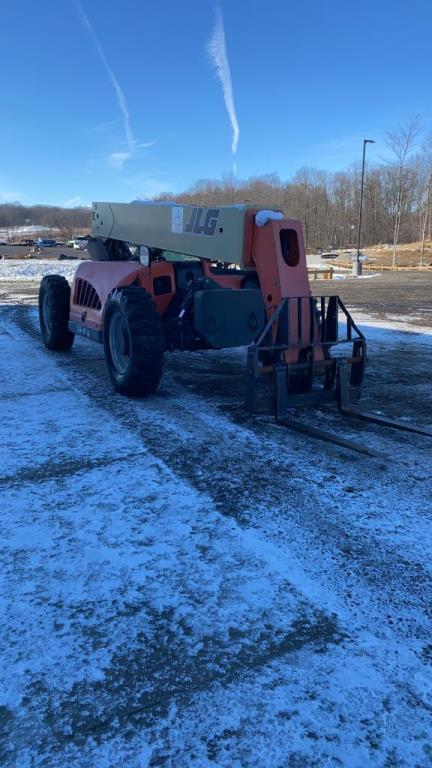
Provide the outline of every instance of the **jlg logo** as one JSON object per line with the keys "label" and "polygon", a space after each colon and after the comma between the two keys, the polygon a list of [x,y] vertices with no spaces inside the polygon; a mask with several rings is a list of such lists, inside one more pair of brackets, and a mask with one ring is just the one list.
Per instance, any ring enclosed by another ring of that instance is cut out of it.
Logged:
{"label": "jlg logo", "polygon": [[220,212],[220,209],[212,208],[207,209],[204,215],[204,209],[199,207],[194,207],[192,210],[191,217],[189,223],[185,225],[184,232],[191,233],[199,235],[203,234],[209,236],[213,236],[215,232]]}

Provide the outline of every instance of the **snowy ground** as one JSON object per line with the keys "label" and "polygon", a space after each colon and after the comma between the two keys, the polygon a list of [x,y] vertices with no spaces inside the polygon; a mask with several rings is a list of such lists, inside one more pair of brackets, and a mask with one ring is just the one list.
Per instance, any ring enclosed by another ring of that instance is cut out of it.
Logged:
{"label": "snowy ground", "polygon": [[77,267],[81,262],[76,259],[67,259],[60,261],[55,261],[48,259],[13,259],[0,261],[0,284],[4,283],[40,280],[45,275],[54,273],[62,275],[71,281]]}
{"label": "snowy ground", "polygon": [[[242,409],[244,355],[238,351],[170,355],[160,392],[146,401],[129,400],[111,393],[101,348],[78,339],[70,354],[56,355],[41,347],[35,306],[9,304],[0,309],[2,436],[0,451],[2,582],[2,658],[0,717],[0,763],[8,768],[170,767],[175,768],[425,768],[432,765],[431,516],[431,440],[344,420],[332,409],[302,414],[302,418],[378,448],[388,457],[376,461],[277,428],[270,417],[250,417]],[[408,333],[371,324],[367,329],[370,356],[365,405],[432,426],[431,391],[432,336],[428,330]]]}

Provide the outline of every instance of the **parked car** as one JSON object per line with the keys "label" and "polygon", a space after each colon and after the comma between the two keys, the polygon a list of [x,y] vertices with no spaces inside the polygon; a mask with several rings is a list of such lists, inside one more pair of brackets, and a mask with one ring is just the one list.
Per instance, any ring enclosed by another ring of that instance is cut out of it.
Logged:
{"label": "parked car", "polygon": [[35,245],[41,248],[45,248],[54,247],[56,246],[56,239],[38,238],[35,241]]}
{"label": "parked car", "polygon": [[87,248],[87,245],[89,236],[79,236],[68,241],[67,240],[66,246],[74,249],[75,250],[83,250]]}

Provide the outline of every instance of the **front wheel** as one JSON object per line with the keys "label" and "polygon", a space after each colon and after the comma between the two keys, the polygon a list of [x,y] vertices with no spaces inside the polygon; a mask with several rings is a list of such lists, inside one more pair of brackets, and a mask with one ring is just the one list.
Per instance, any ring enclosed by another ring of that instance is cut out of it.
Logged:
{"label": "front wheel", "polygon": [[40,328],[43,341],[49,349],[57,351],[68,351],[72,346],[75,335],[68,328],[70,305],[70,287],[66,279],[59,275],[46,275],[41,282],[39,292],[39,314]]}
{"label": "front wheel", "polygon": [[111,379],[116,390],[123,395],[144,396],[153,393],[158,387],[162,373],[164,358],[164,342],[161,321],[150,294],[140,287],[126,287],[115,291],[107,303],[104,315],[104,347],[106,362]]}

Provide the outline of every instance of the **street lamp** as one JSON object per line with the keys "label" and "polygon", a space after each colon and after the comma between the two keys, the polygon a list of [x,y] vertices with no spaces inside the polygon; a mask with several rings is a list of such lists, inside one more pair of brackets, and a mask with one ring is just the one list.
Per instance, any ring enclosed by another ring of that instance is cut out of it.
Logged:
{"label": "street lamp", "polygon": [[361,188],[359,212],[358,230],[357,249],[356,259],[353,265],[352,271],[355,276],[361,275],[362,271],[362,266],[360,260],[361,229],[362,219],[363,199],[364,183],[365,161],[366,148],[366,144],[371,143],[375,143],[375,141],[370,139],[364,139],[363,142],[362,174],[361,179]]}

